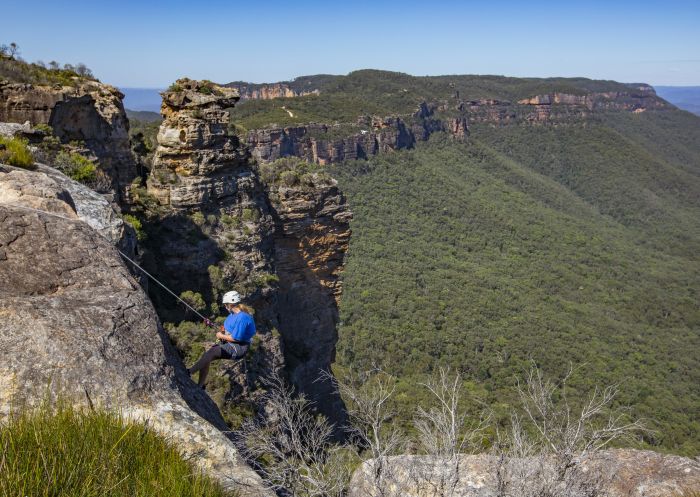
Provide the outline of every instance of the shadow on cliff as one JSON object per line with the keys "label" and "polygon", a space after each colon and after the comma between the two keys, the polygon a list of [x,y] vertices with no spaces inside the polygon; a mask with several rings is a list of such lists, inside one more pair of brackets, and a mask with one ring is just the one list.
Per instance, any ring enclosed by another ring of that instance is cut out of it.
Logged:
{"label": "shadow on cliff", "polygon": [[[298,391],[313,401],[318,412],[324,415],[336,427],[335,436],[340,439],[344,438],[347,416],[344,402],[330,380],[323,377],[322,371],[331,371],[331,364],[335,361],[336,345],[338,340],[337,325],[339,320],[337,304],[332,290],[322,284],[321,276],[314,271],[305,255],[313,257],[313,249],[305,241],[304,232],[298,233],[285,232],[283,219],[273,205],[268,205],[275,224],[275,236],[274,255],[276,275],[280,278],[277,294],[277,320],[284,347],[288,378]],[[310,227],[309,223],[301,229]]]}
{"label": "shadow on cliff", "polygon": [[[143,230],[147,238],[141,242],[145,249],[143,256],[143,267],[157,277],[165,285],[178,295],[187,290],[199,292],[207,303],[214,301],[214,293],[208,267],[217,263],[225,257],[225,253],[209,235],[187,215],[180,213],[175,213],[162,218],[143,222]],[[163,322],[178,322],[184,320],[200,320],[194,313],[186,308],[157,284],[150,284],[148,292]]]}

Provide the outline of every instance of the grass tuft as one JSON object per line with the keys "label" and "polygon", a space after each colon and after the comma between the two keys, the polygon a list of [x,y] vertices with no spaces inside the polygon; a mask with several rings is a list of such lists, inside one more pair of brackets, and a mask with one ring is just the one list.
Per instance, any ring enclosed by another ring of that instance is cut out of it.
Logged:
{"label": "grass tuft", "polygon": [[142,424],[126,421],[116,414],[103,411],[85,412],[66,406],[55,408],[42,408],[36,411],[23,413],[10,419],[0,427],[0,495],[7,496],[15,495],[88,497],[155,496],[181,496],[214,497],[230,495],[183,458],[181,453],[168,442]]}

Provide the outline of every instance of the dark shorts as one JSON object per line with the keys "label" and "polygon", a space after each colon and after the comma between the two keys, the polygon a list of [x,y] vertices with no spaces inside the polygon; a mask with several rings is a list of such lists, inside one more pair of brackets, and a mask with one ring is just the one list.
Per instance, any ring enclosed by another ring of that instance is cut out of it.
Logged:
{"label": "dark shorts", "polygon": [[235,360],[240,359],[245,356],[248,350],[249,346],[245,345],[228,342],[229,343],[220,344],[221,351],[221,355],[222,359],[231,359]]}

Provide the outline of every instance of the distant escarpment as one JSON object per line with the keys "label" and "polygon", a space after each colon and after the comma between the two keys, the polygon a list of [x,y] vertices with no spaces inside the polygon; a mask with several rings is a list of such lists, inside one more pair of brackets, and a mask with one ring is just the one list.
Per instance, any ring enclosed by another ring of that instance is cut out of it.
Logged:
{"label": "distant escarpment", "polygon": [[246,135],[246,142],[254,158],[260,162],[270,162],[283,157],[291,156],[322,165],[341,162],[345,160],[365,159],[378,154],[396,150],[413,148],[418,141],[426,141],[433,133],[442,131],[458,139],[465,139],[469,133],[468,122],[465,116],[437,118],[434,114],[435,108],[423,103],[415,113],[407,117],[388,117],[384,118],[363,116],[355,123],[350,125],[313,123],[307,125],[283,127],[274,127],[249,131]]}
{"label": "distant escarpment", "polygon": [[318,89],[301,89],[293,88],[288,84],[283,82],[266,84],[257,84],[241,82],[234,82],[224,86],[238,90],[241,100],[267,100],[271,99],[295,97],[310,95],[316,95],[320,93]]}
{"label": "distant escarpment", "polygon": [[24,123],[28,121],[33,125],[47,125],[52,127],[53,134],[63,143],[72,143],[85,148],[93,155],[99,163],[100,170],[104,172],[110,180],[112,189],[122,201],[127,201],[129,186],[137,175],[137,166],[131,151],[128,133],[128,122],[122,102],[123,96],[117,89],[109,85],[90,80],[79,80],[72,86],[55,85],[51,86],[22,83],[0,82],[0,122]]}
{"label": "distant escarpment", "polygon": [[[164,118],[158,134],[158,145],[145,192],[137,192],[147,233],[145,262],[178,293],[189,291],[199,293],[217,315],[221,294],[230,288],[241,291],[256,310],[258,333],[252,352],[244,363],[220,363],[212,393],[225,413],[233,413],[245,399],[254,401],[259,393],[259,378],[276,372],[286,375],[300,392],[307,394],[332,421],[342,423],[344,418],[343,403],[328,383],[316,381],[320,372],[329,370],[334,359],[338,317],[337,298],[340,293],[339,276],[348,242],[350,213],[334,180],[316,172],[307,172],[299,182],[297,172],[290,171],[281,182],[279,171],[262,174],[252,162],[244,144],[228,132],[228,111],[238,99],[237,90],[185,79],[176,81],[175,89],[163,93],[162,113]],[[166,318],[176,322],[183,319],[167,300],[155,295],[156,303]],[[177,334],[185,325],[173,327],[177,342],[189,348],[186,338]]]}
{"label": "distant escarpment", "polygon": [[[362,116],[354,123],[316,123],[282,126],[273,125],[247,131],[243,135],[253,157],[260,162],[269,162],[284,157],[292,156],[322,165],[357,159],[364,159],[388,151],[413,148],[418,141],[426,141],[434,132],[444,132],[458,140],[468,137],[470,124],[483,123],[499,126],[524,123],[541,124],[563,124],[580,121],[604,112],[640,112],[672,108],[657,96],[651,86],[640,85],[627,91],[597,92],[582,94],[553,93],[537,95],[514,102],[497,99],[462,100],[457,92],[451,102],[422,102],[413,114],[386,117]],[[282,108],[293,116],[293,104]]]}

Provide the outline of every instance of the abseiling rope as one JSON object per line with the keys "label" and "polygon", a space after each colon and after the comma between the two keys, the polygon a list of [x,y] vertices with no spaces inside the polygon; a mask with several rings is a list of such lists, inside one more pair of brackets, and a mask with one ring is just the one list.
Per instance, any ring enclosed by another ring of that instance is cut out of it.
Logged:
{"label": "abseiling rope", "polygon": [[[116,247],[115,247],[119,254],[141,271],[179,301],[203,320],[207,325],[210,321],[206,318],[185,301],[177,295],[155,277],[144,269],[138,264]],[[74,219],[52,213],[29,207],[11,203],[0,203],[0,206],[5,205],[34,212],[48,216],[63,219],[72,222],[86,223],[80,219]],[[103,235],[93,229],[93,231],[106,240],[112,245],[112,241],[108,239]]]}

